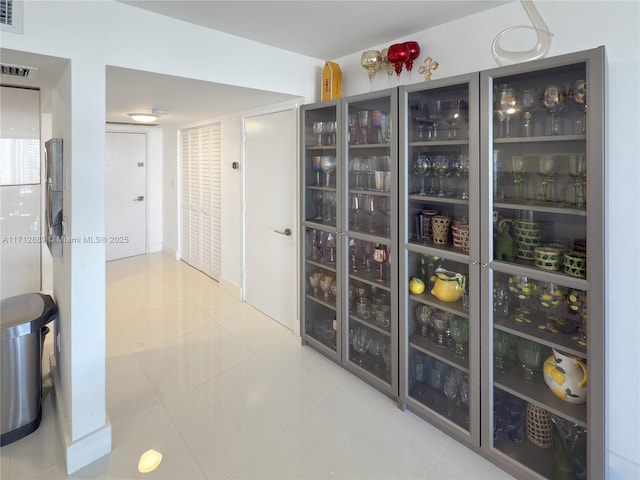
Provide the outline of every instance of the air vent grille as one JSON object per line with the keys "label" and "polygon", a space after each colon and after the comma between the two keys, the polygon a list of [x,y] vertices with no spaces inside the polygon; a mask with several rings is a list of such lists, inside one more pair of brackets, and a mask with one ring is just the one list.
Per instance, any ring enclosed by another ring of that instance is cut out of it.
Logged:
{"label": "air vent grille", "polygon": [[0,0],[0,24],[7,25],[13,25],[13,0]]}
{"label": "air vent grille", "polygon": [[5,64],[0,64],[0,73],[6,76],[10,76],[34,79],[39,69],[35,67],[30,67],[17,65]]}

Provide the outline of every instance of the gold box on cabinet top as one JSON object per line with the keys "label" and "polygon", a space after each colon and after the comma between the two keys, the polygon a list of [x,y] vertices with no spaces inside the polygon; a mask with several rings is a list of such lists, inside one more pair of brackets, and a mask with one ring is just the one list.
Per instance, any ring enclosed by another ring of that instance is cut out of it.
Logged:
{"label": "gold box on cabinet top", "polygon": [[342,73],[338,63],[327,61],[325,64],[322,75],[321,96],[321,101],[331,100],[341,98],[342,92]]}

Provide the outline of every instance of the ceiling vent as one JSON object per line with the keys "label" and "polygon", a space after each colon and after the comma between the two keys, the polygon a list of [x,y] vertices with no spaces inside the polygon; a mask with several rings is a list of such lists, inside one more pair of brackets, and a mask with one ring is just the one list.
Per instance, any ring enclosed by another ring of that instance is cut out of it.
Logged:
{"label": "ceiling vent", "polygon": [[22,34],[23,12],[23,0],[0,0],[0,30]]}
{"label": "ceiling vent", "polygon": [[11,76],[16,77],[33,79],[37,76],[38,68],[36,67],[31,67],[15,65],[7,64],[0,64],[0,73],[4,76]]}

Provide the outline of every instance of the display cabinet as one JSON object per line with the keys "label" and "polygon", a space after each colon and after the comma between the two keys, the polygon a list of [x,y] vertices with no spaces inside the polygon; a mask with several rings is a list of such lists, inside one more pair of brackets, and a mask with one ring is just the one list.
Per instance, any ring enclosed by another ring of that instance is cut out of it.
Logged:
{"label": "display cabinet", "polygon": [[481,164],[485,166],[481,180],[481,335],[483,339],[482,372],[482,448],[496,462],[519,477],[570,479],[577,478],[604,478],[604,224],[603,207],[604,163],[603,135],[604,49],[594,50],[481,72]]}
{"label": "display cabinet", "polygon": [[401,369],[400,394],[402,404],[462,440],[479,444],[480,437],[479,402],[480,369],[479,288],[479,244],[479,75],[475,74],[400,88],[400,219],[400,292]]}
{"label": "display cabinet", "polygon": [[[306,291],[301,315],[303,341],[340,363],[349,370],[394,399],[398,397],[398,317],[397,254],[397,123],[397,88],[343,99],[329,104],[325,103],[303,107],[303,166],[305,243],[302,252],[303,273]],[[316,133],[324,130],[318,123],[330,123],[330,133]]]}

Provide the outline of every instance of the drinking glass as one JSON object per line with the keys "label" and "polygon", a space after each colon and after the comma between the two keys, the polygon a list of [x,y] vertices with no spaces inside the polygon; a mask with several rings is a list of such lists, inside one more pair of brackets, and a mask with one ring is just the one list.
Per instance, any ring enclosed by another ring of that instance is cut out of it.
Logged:
{"label": "drinking glass", "polygon": [[582,154],[569,155],[569,175],[574,179],[575,197],[575,206],[581,208],[585,206],[586,174],[586,156]]}
{"label": "drinking glass", "polygon": [[432,100],[428,102],[426,107],[427,117],[429,121],[430,137],[433,140],[437,140],[437,135],[439,122],[443,115],[443,102],[440,100]]}
{"label": "drinking glass", "polygon": [[323,192],[318,190],[314,190],[312,193],[312,200],[313,202],[316,206],[316,214],[315,219],[318,220],[322,220],[323,217],[322,212],[322,208],[324,201],[324,194]]}
{"label": "drinking glass", "polygon": [[501,373],[505,373],[505,364],[504,359],[507,354],[509,350],[510,344],[510,335],[506,332],[499,330],[494,330],[493,337],[494,366],[495,371]]}
{"label": "drinking glass", "polygon": [[563,480],[565,479],[586,478],[586,472],[582,468],[578,470],[582,462],[578,461],[576,457],[586,456],[581,438],[587,433],[586,429],[576,424],[553,413],[549,413],[554,426],[554,453],[552,469],[552,477]]}
{"label": "drinking glass", "polygon": [[509,278],[509,289],[516,297],[519,301],[520,305],[513,319],[519,323],[531,323],[529,316],[530,312],[529,308],[524,304],[526,300],[530,299],[535,289],[535,281],[526,276],[514,275]]}
{"label": "drinking glass", "polygon": [[548,155],[539,155],[538,170],[542,177],[542,184],[544,200],[547,202],[555,202],[554,189],[554,176],[556,169],[557,163],[554,155]]}
{"label": "drinking glass", "polygon": [[558,334],[559,330],[557,327],[558,316],[552,314],[552,310],[556,308],[565,298],[565,289],[557,284],[549,282],[538,282],[536,290],[536,297],[540,305],[547,313],[545,325],[540,325],[539,328],[544,331],[549,333]]}
{"label": "drinking glass", "polygon": [[450,324],[450,320],[452,316],[450,313],[438,310],[432,318],[433,326],[435,333],[435,343],[439,346],[446,346],[447,342],[447,336],[446,334]]}
{"label": "drinking glass", "polygon": [[469,323],[467,319],[454,315],[453,315],[450,321],[450,330],[451,336],[455,343],[454,352],[455,357],[462,359],[466,358],[466,349],[465,345],[469,339]]}
{"label": "drinking glass", "polygon": [[358,122],[361,129],[362,144],[366,144],[370,143],[369,127],[370,125],[370,112],[367,110],[363,110],[358,112]]}
{"label": "drinking glass", "polygon": [[430,332],[433,327],[431,321],[431,316],[432,306],[421,304],[417,304],[415,311],[416,319],[420,327],[420,336],[424,338],[428,338],[430,336]]}
{"label": "drinking glass", "polygon": [[522,132],[522,136],[527,137],[534,135],[534,130],[532,120],[532,114],[538,107],[540,103],[539,94],[539,90],[535,88],[524,88],[518,98],[520,107],[523,111]]}
{"label": "drinking glass", "polygon": [[384,116],[385,114],[379,110],[374,110],[372,113],[372,124],[375,129],[375,138],[371,139],[374,141],[371,143],[384,143],[385,137],[384,132],[383,134]]}
{"label": "drinking glass", "polygon": [[510,117],[517,112],[516,106],[518,104],[517,99],[516,90],[505,84],[498,87],[495,110],[497,114],[500,128],[499,133],[499,137],[511,137]]}
{"label": "drinking glass", "polygon": [[577,107],[581,111],[580,130],[580,134],[585,134],[586,130],[587,99],[587,89],[586,82],[583,78],[575,82],[572,87],[570,93],[570,97],[572,101]]}
{"label": "drinking glass", "polygon": [[332,121],[328,122],[324,122],[324,131],[327,135],[327,144],[330,145],[335,145],[335,136],[337,123],[335,121]]}
{"label": "drinking glass", "polygon": [[541,99],[541,105],[551,116],[551,124],[550,135],[561,135],[559,118],[559,114],[566,110],[566,93],[564,87],[560,85],[549,85],[543,91]]}
{"label": "drinking glass", "polygon": [[366,195],[364,202],[364,211],[369,217],[369,233],[375,233],[375,230],[373,222],[373,218],[376,212],[375,197],[371,195]]}
{"label": "drinking glass", "polygon": [[335,235],[331,232],[330,231],[327,235],[326,242],[326,248],[328,249],[329,253],[329,257],[328,262],[332,264],[335,264],[336,260],[336,242]]}
{"label": "drinking glass", "polygon": [[456,164],[455,171],[456,175],[463,180],[462,192],[460,194],[460,198],[464,200],[469,200],[469,187],[468,183],[470,166],[468,156],[466,155],[460,155]]}
{"label": "drinking glass", "polygon": [[443,385],[443,392],[448,401],[447,404],[447,416],[450,417],[453,415],[454,400],[458,394],[458,381],[457,377],[456,370],[450,368],[445,375]]}
{"label": "drinking glass", "polygon": [[458,99],[456,100],[452,100],[445,103],[446,107],[445,112],[446,116],[445,119],[448,125],[448,139],[453,140],[457,139],[458,123],[464,118],[464,110],[468,108],[466,101]]}
{"label": "drinking glass", "polygon": [[350,161],[350,170],[353,174],[355,178],[354,185],[354,189],[360,189],[360,178],[362,173],[363,165],[363,161],[361,157],[353,157]]}
{"label": "drinking glass", "polygon": [[321,274],[320,272],[314,272],[309,275],[309,280],[310,284],[313,289],[313,293],[315,297],[318,297],[319,291],[320,282]]}
{"label": "drinking glass", "polygon": [[358,144],[360,143],[357,137],[357,131],[358,119],[357,114],[349,114],[348,117],[349,139],[349,144]]}
{"label": "drinking glass", "polygon": [[539,372],[542,356],[542,348],[540,344],[520,337],[518,338],[517,347],[518,357],[524,368],[524,378],[526,383],[534,383]]}
{"label": "drinking glass", "polygon": [[425,382],[426,383],[428,380],[429,364],[427,359],[422,355],[416,354],[414,366],[414,370],[415,380],[417,383],[417,387],[415,391],[415,395],[419,398],[423,395]]}
{"label": "drinking glass", "polygon": [[361,197],[357,194],[353,194],[351,197],[350,209],[354,214],[354,224],[350,227],[354,230],[355,230],[359,228],[357,224],[357,216],[361,209],[360,198]]}
{"label": "drinking glass", "polygon": [[524,156],[515,155],[511,157],[512,162],[512,166],[513,178],[515,189],[515,198],[518,200],[526,200],[525,188],[526,166]]}
{"label": "drinking glass", "polygon": [[333,281],[333,279],[330,275],[325,275],[320,278],[320,287],[324,294],[324,298],[325,302],[328,302],[330,298],[331,289],[331,285]]}
{"label": "drinking glass", "polygon": [[444,186],[443,184],[444,178],[448,164],[445,155],[438,155],[430,162],[430,170],[433,175],[439,179],[439,189],[435,196],[441,197],[445,197]]}
{"label": "drinking glass", "polygon": [[466,415],[465,416],[465,424],[468,425],[469,421],[469,414],[468,410],[469,398],[469,389],[468,374],[467,374],[459,370],[458,374],[459,394],[459,398],[460,402],[465,408]]}
{"label": "drinking glass", "polygon": [[317,141],[317,145],[322,145],[322,135],[324,131],[324,123],[320,121],[316,122],[313,122],[312,127],[314,135],[315,134],[318,136]]}
{"label": "drinking glass", "polygon": [[316,185],[319,186],[321,185],[320,174],[322,170],[322,160],[323,156],[313,156],[312,159],[313,170],[316,172]]}
{"label": "drinking glass", "polygon": [[413,173],[421,179],[421,187],[419,195],[427,195],[424,183],[425,177],[429,174],[430,170],[430,164],[428,159],[426,155],[422,154],[418,154],[415,159],[413,165]]}
{"label": "drinking glass", "polygon": [[572,337],[573,340],[577,342],[580,346],[587,347],[587,294],[583,291],[575,289],[571,289],[567,295],[567,305],[570,312],[579,316],[580,320],[580,325],[578,328],[578,334]]}
{"label": "drinking glass", "polygon": [[322,156],[321,168],[325,175],[325,186],[328,187],[330,186],[330,174],[335,170],[336,166],[336,160],[334,156],[324,155],[326,156]]}
{"label": "drinking glass", "polygon": [[388,250],[386,246],[381,244],[377,244],[374,250],[373,255],[374,260],[379,264],[379,273],[376,279],[379,282],[384,282],[385,280],[383,268],[384,263],[388,260]]}
{"label": "drinking glass", "polygon": [[362,367],[364,360],[364,355],[368,349],[369,339],[368,332],[363,328],[358,328],[353,332],[352,344],[354,348],[359,355],[358,358],[358,364]]}

